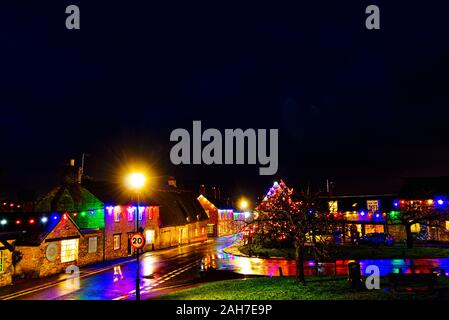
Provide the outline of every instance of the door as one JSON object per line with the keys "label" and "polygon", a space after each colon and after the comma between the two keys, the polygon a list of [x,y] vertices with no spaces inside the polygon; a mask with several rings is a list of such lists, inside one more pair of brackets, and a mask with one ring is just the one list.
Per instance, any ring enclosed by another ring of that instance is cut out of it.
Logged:
{"label": "door", "polygon": [[127,235],[128,235],[127,248],[127,253],[128,255],[132,255],[132,253],[131,238],[133,234],[132,232],[128,232]]}

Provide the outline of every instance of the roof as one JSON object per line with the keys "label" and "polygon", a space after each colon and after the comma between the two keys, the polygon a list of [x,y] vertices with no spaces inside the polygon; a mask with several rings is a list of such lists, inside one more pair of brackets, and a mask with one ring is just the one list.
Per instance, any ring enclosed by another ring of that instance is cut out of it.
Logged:
{"label": "roof", "polygon": [[[50,214],[48,213],[31,213],[17,212],[15,213],[0,213],[0,221],[5,220],[8,222],[4,225],[0,224],[0,239],[5,240],[16,240],[15,245],[24,246],[39,246],[58,224],[61,220],[62,215],[55,213]],[[81,233],[77,225],[72,220],[68,214],[67,217],[74,225],[78,230]],[[20,224],[15,222],[20,221]]]}
{"label": "roof", "polygon": [[212,204],[218,209],[234,209],[234,207],[232,203],[229,199],[216,199],[202,194],[203,197]]}
{"label": "roof", "polygon": [[404,178],[404,183],[399,193],[399,197],[403,199],[427,199],[432,198],[436,196],[444,196],[449,197],[449,176],[441,176],[439,177],[420,177]]}
{"label": "roof", "polygon": [[103,202],[78,183],[65,183],[53,189],[46,195],[38,200],[35,207],[35,212],[78,212],[103,208],[104,206]]}
{"label": "roof", "polygon": [[[128,192],[124,191],[124,188],[121,184],[107,181],[95,180],[87,179],[83,179],[82,183],[82,187],[87,190],[104,203],[111,204],[121,204],[130,203],[132,200],[132,195]],[[142,192],[139,199],[142,204],[151,205],[156,205],[153,198],[152,199],[151,194]]]}
{"label": "roof", "polygon": [[[198,221],[208,220],[208,216],[200,204],[195,193],[191,191],[181,189],[174,187],[168,187],[159,189],[149,189],[141,193],[139,200],[141,204],[150,205],[155,205],[159,206],[159,215],[162,228],[163,227],[181,225]],[[102,181],[86,180],[81,184],[102,201],[109,204],[126,204],[131,202],[131,196],[128,192],[123,192],[123,187],[119,184],[107,181]]]}
{"label": "roof", "polygon": [[208,216],[198,200],[195,193],[190,191],[169,189],[161,189],[157,190],[154,190],[152,194],[155,202],[159,205],[159,214],[162,227],[181,225],[185,225],[187,223],[192,223],[198,221],[203,221],[208,219]]}

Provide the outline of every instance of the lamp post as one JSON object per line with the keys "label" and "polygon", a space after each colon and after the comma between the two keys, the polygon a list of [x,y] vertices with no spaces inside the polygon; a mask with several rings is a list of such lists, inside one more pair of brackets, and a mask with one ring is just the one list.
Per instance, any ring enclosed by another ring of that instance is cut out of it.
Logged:
{"label": "lamp post", "polygon": [[[140,204],[139,201],[140,189],[144,186],[145,182],[145,176],[140,173],[133,173],[128,176],[128,185],[130,189],[136,192],[137,207],[136,210],[136,228],[135,232],[138,233],[139,231],[139,208]],[[136,300],[140,300],[140,264],[139,249],[135,249],[136,259]]]}

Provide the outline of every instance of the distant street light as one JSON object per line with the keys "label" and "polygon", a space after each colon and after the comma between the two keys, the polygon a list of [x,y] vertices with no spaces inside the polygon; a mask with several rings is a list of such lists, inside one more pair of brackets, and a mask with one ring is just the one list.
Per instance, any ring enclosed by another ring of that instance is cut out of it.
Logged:
{"label": "distant street light", "polygon": [[[139,198],[140,192],[145,184],[145,176],[141,173],[132,173],[128,175],[126,181],[129,188],[136,193],[137,202],[135,218],[136,220],[136,233],[140,232],[139,231],[139,206],[140,208]],[[139,249],[135,249],[136,259],[136,300],[140,300],[140,268]]]}

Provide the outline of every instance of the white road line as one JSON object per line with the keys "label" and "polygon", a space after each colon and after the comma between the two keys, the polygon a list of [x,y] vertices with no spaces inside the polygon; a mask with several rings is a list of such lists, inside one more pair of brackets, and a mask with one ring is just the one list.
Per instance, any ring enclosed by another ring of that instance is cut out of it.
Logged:
{"label": "white road line", "polygon": [[[141,292],[143,293],[148,292],[155,287],[180,274],[192,268],[198,264],[198,260],[188,264],[180,268],[174,270],[166,274],[157,280],[156,282],[149,286],[145,286],[141,287]],[[121,300],[126,298],[130,295],[136,292],[133,290],[126,295],[123,295],[117,298],[113,299],[114,300]]]}

